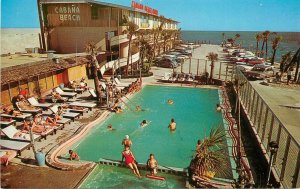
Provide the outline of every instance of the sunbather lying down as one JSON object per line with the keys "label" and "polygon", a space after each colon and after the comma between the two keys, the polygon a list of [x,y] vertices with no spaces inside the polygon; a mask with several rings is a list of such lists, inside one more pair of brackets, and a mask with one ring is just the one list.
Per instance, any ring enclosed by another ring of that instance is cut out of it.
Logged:
{"label": "sunbather lying down", "polygon": [[9,107],[4,107],[3,109],[3,113],[14,116],[18,116],[23,114],[19,111],[13,109]]}
{"label": "sunbather lying down", "polygon": [[[50,129],[44,126],[35,124],[35,121],[33,121],[32,126],[32,132],[41,134],[48,131]],[[30,130],[30,122],[25,120],[23,123],[22,128],[22,132],[29,132]]]}

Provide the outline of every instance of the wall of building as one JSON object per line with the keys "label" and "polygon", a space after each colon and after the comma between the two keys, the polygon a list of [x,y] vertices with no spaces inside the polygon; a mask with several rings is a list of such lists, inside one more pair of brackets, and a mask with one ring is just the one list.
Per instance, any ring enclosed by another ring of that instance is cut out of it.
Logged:
{"label": "wall of building", "polygon": [[51,50],[54,50],[60,53],[68,53],[85,52],[85,45],[89,42],[93,41],[93,42],[97,43],[102,40],[105,36],[105,32],[112,31],[116,31],[118,27],[110,27],[112,28],[106,27],[60,27],[53,29],[53,30],[50,35],[50,46]]}
{"label": "wall of building", "polygon": [[11,104],[11,99],[19,94],[19,90],[22,89],[26,89],[31,96],[39,96],[38,92],[39,88],[42,95],[42,96],[50,91],[55,87],[60,86],[58,85],[62,83],[67,84],[70,80],[74,80],[79,81],[82,77],[86,78],[87,77],[86,70],[86,65],[81,65],[73,67],[72,67],[65,70],[51,73],[30,78],[27,79],[29,80],[24,80],[15,82],[1,86],[1,103],[4,104]]}

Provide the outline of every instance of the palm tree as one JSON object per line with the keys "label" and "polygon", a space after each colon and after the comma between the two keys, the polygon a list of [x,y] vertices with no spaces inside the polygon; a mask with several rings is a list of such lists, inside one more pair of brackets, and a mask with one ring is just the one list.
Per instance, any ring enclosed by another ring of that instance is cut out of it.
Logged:
{"label": "palm tree", "polygon": [[223,44],[224,46],[226,42],[225,39],[225,33],[223,32],[222,34]]}
{"label": "palm tree", "polygon": [[165,30],[162,31],[163,42],[164,40],[163,44],[164,50],[164,54],[166,51],[166,44],[168,40],[169,40],[171,36],[170,32],[169,32]]}
{"label": "palm tree", "polygon": [[218,54],[211,52],[207,55],[208,60],[212,61],[211,62],[211,66],[210,64],[211,68],[210,75],[210,82],[212,83],[213,74],[214,70],[214,64],[216,60],[217,62],[218,58]]}
{"label": "palm tree", "polygon": [[235,35],[234,42],[238,39],[240,38],[240,34],[238,33]]}
{"label": "palm tree", "polygon": [[226,164],[225,157],[224,152],[225,154],[225,147],[223,141],[225,136],[224,131],[221,126],[216,128],[217,129],[212,129],[209,136],[203,139],[199,145],[197,145],[196,151],[192,160],[191,161],[189,168],[192,177],[200,177],[200,178],[206,175],[208,171],[211,171],[220,173],[224,172],[224,169],[222,169],[222,165]]}
{"label": "palm tree", "polygon": [[45,36],[44,32],[45,34],[44,27],[42,18],[41,9],[41,0],[37,0],[38,12],[40,27],[41,31],[42,47],[43,51],[44,51],[48,50],[46,48],[45,38]]}
{"label": "palm tree", "polygon": [[[128,46],[129,44],[128,48],[127,63],[126,76],[128,76],[128,73],[129,63],[131,55],[131,43],[133,35],[135,35],[137,30],[138,30],[138,26],[134,23],[132,22],[128,22],[127,30],[128,40],[129,38],[128,44],[129,42]],[[131,64],[131,69],[133,69],[132,65],[132,61]]]}
{"label": "palm tree", "polygon": [[273,53],[271,61],[272,66],[274,64],[276,51],[278,47],[279,43],[282,39],[282,36],[276,36],[272,41],[272,45]]}
{"label": "palm tree", "polygon": [[288,62],[289,64],[292,59],[292,55],[290,50],[289,52],[283,55],[282,54],[282,58],[280,64],[280,73],[281,71],[280,77],[282,77],[284,72],[286,71],[284,70],[288,70]]}
{"label": "palm tree", "polygon": [[99,66],[96,57],[97,54],[96,49],[96,44],[94,42],[90,42],[86,44],[85,49],[87,53],[91,56],[92,60],[93,73],[94,77],[94,81],[96,92],[97,97],[100,104],[102,104],[101,91],[100,87],[100,83],[97,72]]}
{"label": "palm tree", "polygon": [[255,37],[256,39],[256,53],[257,57],[260,53],[258,53],[258,49],[259,43],[260,42],[262,38],[262,34],[261,33],[257,33]]}
{"label": "palm tree", "polygon": [[263,45],[261,50],[263,53],[264,43],[266,45],[265,56],[267,59],[267,55],[268,51],[267,53],[268,47],[268,39],[271,33],[270,31],[266,30],[267,31],[263,32],[262,36],[263,34]]}
{"label": "palm tree", "polygon": [[233,48],[234,44],[234,39],[230,38],[227,39],[227,40],[231,45]]}

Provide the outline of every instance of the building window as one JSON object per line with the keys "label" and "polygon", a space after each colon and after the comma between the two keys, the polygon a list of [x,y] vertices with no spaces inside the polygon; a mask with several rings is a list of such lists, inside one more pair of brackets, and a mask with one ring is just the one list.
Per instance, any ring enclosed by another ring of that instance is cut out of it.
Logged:
{"label": "building window", "polygon": [[92,6],[91,9],[91,19],[98,19],[99,18],[98,11],[98,7],[94,6]]}

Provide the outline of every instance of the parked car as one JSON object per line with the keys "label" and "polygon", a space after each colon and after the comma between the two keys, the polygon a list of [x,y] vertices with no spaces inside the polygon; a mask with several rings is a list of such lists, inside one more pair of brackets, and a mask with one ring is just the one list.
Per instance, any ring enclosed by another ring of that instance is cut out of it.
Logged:
{"label": "parked car", "polygon": [[247,78],[252,79],[265,79],[275,75],[275,73],[274,66],[271,66],[270,63],[261,63],[263,64],[258,64],[254,65],[252,69],[250,71],[244,72],[244,74]]}
{"label": "parked car", "polygon": [[175,61],[171,59],[165,58],[161,59],[161,60],[157,62],[157,66],[167,68],[174,68],[178,67],[178,63]]}

